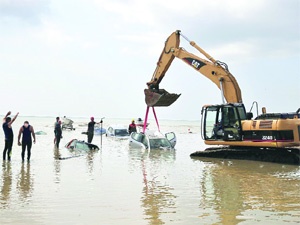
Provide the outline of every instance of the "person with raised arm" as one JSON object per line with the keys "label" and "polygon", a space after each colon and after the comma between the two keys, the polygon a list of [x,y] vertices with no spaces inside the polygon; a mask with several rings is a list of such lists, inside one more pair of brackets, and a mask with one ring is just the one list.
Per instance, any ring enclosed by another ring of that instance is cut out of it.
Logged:
{"label": "person with raised arm", "polygon": [[8,161],[12,160],[11,159],[12,150],[13,142],[13,133],[12,124],[16,119],[19,113],[17,113],[11,120],[11,117],[8,117],[11,115],[11,111],[9,111],[5,116],[3,119],[3,122],[2,127],[4,132],[5,138],[5,146],[3,152],[3,160],[6,160],[6,155],[7,153]]}

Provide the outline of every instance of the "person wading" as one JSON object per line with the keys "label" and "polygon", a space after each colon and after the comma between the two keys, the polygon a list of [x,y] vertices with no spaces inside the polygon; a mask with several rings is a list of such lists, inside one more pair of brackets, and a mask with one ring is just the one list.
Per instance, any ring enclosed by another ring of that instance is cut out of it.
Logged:
{"label": "person wading", "polygon": [[5,137],[5,146],[3,152],[3,160],[6,160],[6,152],[7,154],[9,162],[11,160],[11,156],[13,143],[13,133],[12,126],[11,126],[13,122],[14,122],[17,117],[19,113],[16,114],[12,120],[11,117],[8,116],[12,113],[11,112],[10,110],[3,119],[3,124],[2,126],[4,131]]}
{"label": "person wading", "polygon": [[[20,128],[18,136],[18,145],[21,146],[22,146],[22,151],[21,155],[22,159],[22,162],[24,162],[24,160],[26,148],[27,146],[27,159],[29,163],[31,155],[32,140],[31,136],[33,137],[33,141],[34,145],[36,141],[34,130],[32,126],[31,125],[30,126],[28,121],[25,121],[23,126]],[[22,142],[21,144],[20,140],[22,134]]]}
{"label": "person wading", "polygon": [[59,148],[59,144],[62,137],[62,131],[61,122],[59,117],[56,117],[56,121],[54,125],[54,130],[55,136],[54,143],[57,149]]}
{"label": "person wading", "polygon": [[[88,138],[87,142],[90,143],[92,142],[94,134],[94,125],[97,123],[94,121],[94,117],[91,117],[90,120],[89,124],[88,122],[88,127],[87,134]],[[96,124],[98,124],[102,123],[102,119],[99,123]]]}
{"label": "person wading", "polygon": [[130,135],[132,132],[137,132],[136,125],[134,120],[132,120],[132,122],[129,126],[128,131]]}

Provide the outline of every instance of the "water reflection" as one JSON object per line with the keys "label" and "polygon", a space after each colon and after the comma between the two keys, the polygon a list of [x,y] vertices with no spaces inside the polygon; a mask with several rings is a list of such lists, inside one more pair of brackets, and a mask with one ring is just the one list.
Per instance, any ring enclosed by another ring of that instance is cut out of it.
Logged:
{"label": "water reflection", "polygon": [[21,200],[25,201],[29,196],[30,198],[33,188],[33,179],[30,172],[30,163],[27,163],[25,166],[25,163],[22,163],[21,168],[18,179],[17,186],[18,192],[19,190]]}
{"label": "water reflection", "polygon": [[[300,186],[300,181],[283,178],[278,180],[278,174],[297,173],[299,167],[295,166],[267,163],[261,163],[249,161],[229,160],[219,160],[209,159],[209,163],[205,169],[203,177],[200,181],[200,189],[201,193],[200,202],[200,208],[210,207],[214,209],[219,216],[221,224],[237,224],[245,220],[250,220],[246,212],[256,210],[261,211],[260,215],[263,215],[262,211],[273,212],[277,214],[292,214],[298,211],[300,206],[299,200],[300,196],[300,192],[295,190],[295,186]],[[207,217],[209,213],[204,210],[200,217]]]}
{"label": "water reflection", "polygon": [[58,148],[54,148],[54,152],[53,150],[54,156],[54,163],[53,161],[54,166],[54,170],[55,176],[54,175],[55,181],[55,183],[60,183],[60,179],[61,167],[61,161],[60,163],[61,154]]}
{"label": "water reflection", "polygon": [[8,206],[9,202],[11,189],[12,183],[12,178],[11,163],[6,161],[3,161],[2,164],[2,178],[1,193],[0,206],[1,208],[5,208]]}
{"label": "water reflection", "polygon": [[87,156],[86,156],[88,168],[89,173],[92,173],[94,169],[94,160],[96,151],[92,150],[91,150],[87,152]]}
{"label": "water reflection", "polygon": [[129,148],[128,151],[129,152],[130,168],[134,170],[136,169],[136,167],[142,168],[141,163],[142,160],[147,160],[153,164],[156,164],[159,168],[163,166],[165,164],[173,163],[176,159],[176,151],[174,150],[150,150],[152,151],[138,149],[134,148]]}
{"label": "water reflection", "polygon": [[166,170],[166,164],[175,162],[175,151],[163,151],[159,150],[145,151],[144,152],[138,149],[130,149],[129,152],[130,158],[132,165],[136,167],[137,165],[142,172],[142,177],[144,186],[143,187],[141,199],[141,206],[143,207],[146,217],[145,219],[149,221],[149,224],[157,225],[164,224],[167,222],[163,220],[163,214],[176,213],[176,204],[175,200],[177,196],[171,192],[175,189],[168,184],[162,170]]}

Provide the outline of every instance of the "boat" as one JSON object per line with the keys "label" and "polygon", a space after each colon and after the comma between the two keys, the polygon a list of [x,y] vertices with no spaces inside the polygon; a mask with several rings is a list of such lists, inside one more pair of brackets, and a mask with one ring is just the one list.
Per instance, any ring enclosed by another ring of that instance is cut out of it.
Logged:
{"label": "boat", "polygon": [[[144,120],[140,119],[142,118],[137,118],[139,119],[135,120],[136,127],[138,132],[142,132],[144,127]],[[147,121],[146,125],[146,129],[147,128],[149,124]]]}
{"label": "boat", "polygon": [[64,115],[62,125],[62,129],[66,129],[75,130],[75,128],[73,126],[74,121],[70,119],[65,116]]}

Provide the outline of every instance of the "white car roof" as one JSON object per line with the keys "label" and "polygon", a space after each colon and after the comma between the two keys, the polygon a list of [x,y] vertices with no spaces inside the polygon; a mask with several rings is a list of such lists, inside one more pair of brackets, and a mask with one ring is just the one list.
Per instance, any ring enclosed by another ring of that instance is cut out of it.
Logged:
{"label": "white car roof", "polygon": [[145,132],[145,136],[146,134],[150,139],[153,138],[165,138],[165,137],[161,132],[154,130],[146,130]]}

